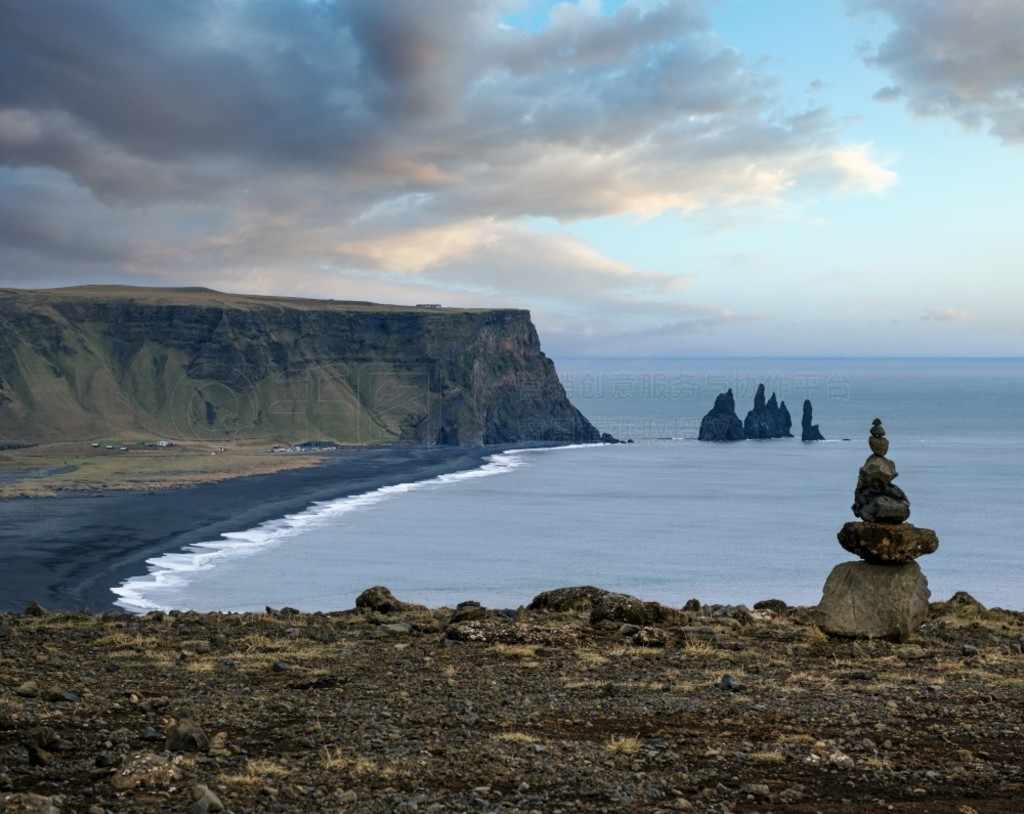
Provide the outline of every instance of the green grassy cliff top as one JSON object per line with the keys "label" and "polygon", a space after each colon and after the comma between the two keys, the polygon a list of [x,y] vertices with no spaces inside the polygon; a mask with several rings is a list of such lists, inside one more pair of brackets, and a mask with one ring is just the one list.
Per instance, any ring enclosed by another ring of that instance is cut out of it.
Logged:
{"label": "green grassy cliff top", "polygon": [[316,310],[389,313],[412,311],[435,311],[467,313],[484,313],[494,310],[523,310],[517,309],[462,308],[437,307],[437,305],[395,305],[358,301],[271,296],[225,293],[202,287],[152,287],[99,284],[47,289],[24,289],[0,288],[0,299],[13,297],[23,301],[26,306],[43,305],[56,301],[87,300],[115,301],[122,300],[155,305],[180,305],[242,309],[255,309],[265,307],[282,307],[300,310]]}

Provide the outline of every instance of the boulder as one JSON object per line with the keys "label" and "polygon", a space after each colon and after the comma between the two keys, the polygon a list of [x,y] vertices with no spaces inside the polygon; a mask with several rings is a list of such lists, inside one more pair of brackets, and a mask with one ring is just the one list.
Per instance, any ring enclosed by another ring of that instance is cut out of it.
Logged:
{"label": "boulder", "polygon": [[470,600],[458,604],[448,621],[448,625],[457,625],[461,623],[483,619],[487,616],[487,610],[477,601]]}
{"label": "boulder", "polygon": [[191,814],[208,814],[208,812],[220,812],[224,810],[224,805],[217,795],[207,786],[203,784],[198,784],[193,787],[190,795],[192,804],[189,810]]}
{"label": "boulder", "polygon": [[189,711],[183,709],[178,712],[176,718],[170,723],[165,732],[165,750],[169,752],[204,752],[208,750],[210,743],[209,738],[202,728],[194,721]]}
{"label": "boulder", "polygon": [[718,395],[712,408],[702,419],[697,440],[706,441],[737,441],[746,439],[743,425],[735,411],[735,403],[732,390]]}
{"label": "boulder", "polygon": [[879,639],[903,642],[924,622],[928,614],[930,593],[925,576],[916,562],[899,565],[880,565],[860,561],[842,563],[833,569],[824,586],[822,599],[815,610],[814,619],[823,632],[829,635],[852,638]]}
{"label": "boulder", "polygon": [[599,625],[604,622],[625,623],[640,626],[654,626],[675,621],[679,612],[655,602],[647,602],[632,596],[617,593],[605,592],[594,600],[589,621],[591,625]]}
{"label": "boulder", "polygon": [[28,605],[24,611],[24,616],[37,617],[42,617],[48,615],[49,611],[37,602],[33,601]]}
{"label": "boulder", "polygon": [[54,752],[61,748],[61,740],[54,730],[49,727],[43,726],[34,728],[25,733],[24,744],[27,748],[29,764],[33,766],[49,766],[54,760]]}
{"label": "boulder", "polygon": [[669,638],[668,633],[664,630],[660,628],[650,627],[642,627],[631,636],[631,640],[633,644],[640,647],[655,648],[663,648],[668,644]]}
{"label": "boulder", "polygon": [[910,502],[903,490],[891,482],[899,475],[892,461],[878,454],[871,454],[860,469],[851,509],[855,515],[870,523],[901,524],[910,517]]}
{"label": "boulder", "polygon": [[770,611],[776,614],[782,614],[789,611],[789,606],[785,601],[773,598],[756,602],[753,607],[757,611]]}
{"label": "boulder", "polygon": [[32,792],[26,793],[6,794],[0,795],[0,811],[16,814],[61,814],[60,806],[64,803],[64,797],[60,795],[52,796],[44,796]]}
{"label": "boulder", "polygon": [[163,789],[173,786],[184,776],[176,762],[151,752],[142,752],[129,755],[115,774],[111,777],[110,782],[114,789],[121,791],[136,788]]}
{"label": "boulder", "polygon": [[532,624],[512,621],[501,617],[494,617],[485,619],[468,621],[462,624],[447,627],[445,631],[445,639],[453,641],[495,644],[553,646],[561,648],[579,647],[580,627],[573,623],[553,626]]}
{"label": "boulder", "polygon": [[985,611],[986,609],[984,605],[967,592],[963,591],[957,591],[946,604],[953,608],[970,609],[978,611]]}
{"label": "boulder", "polygon": [[813,424],[812,406],[809,399],[805,399],[803,404],[802,423],[802,430],[801,439],[804,441],[821,441],[825,440],[819,429],[818,425]]}
{"label": "boulder", "polygon": [[932,553],[938,548],[939,541],[935,532],[930,529],[917,527],[908,523],[894,524],[852,521],[845,524],[837,535],[838,541],[844,549],[870,563],[885,565],[910,563],[918,557]]}
{"label": "boulder", "polygon": [[397,613],[422,609],[422,606],[403,602],[396,599],[387,587],[381,586],[374,586],[363,591],[356,599],[356,608],[371,610],[383,614]]}
{"label": "boulder", "polygon": [[528,606],[528,610],[575,611],[583,611],[591,609],[596,598],[609,592],[605,590],[591,586],[575,586],[559,588],[537,594]]}

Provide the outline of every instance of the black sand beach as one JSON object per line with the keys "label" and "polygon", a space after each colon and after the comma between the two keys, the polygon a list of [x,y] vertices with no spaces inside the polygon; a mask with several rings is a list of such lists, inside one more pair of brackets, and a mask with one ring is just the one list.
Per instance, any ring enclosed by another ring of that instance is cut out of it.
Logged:
{"label": "black sand beach", "polygon": [[328,457],[321,466],[242,478],[188,488],[151,492],[126,491],[65,494],[54,498],[0,500],[0,610],[20,610],[34,600],[52,610],[107,609],[117,599],[110,589],[129,577],[145,573],[147,559],[204,540],[216,539],[221,533],[246,529],[271,519],[302,510],[313,502],[368,492],[384,486],[427,479],[442,474],[479,467],[487,457],[505,448],[391,447],[347,451]]}

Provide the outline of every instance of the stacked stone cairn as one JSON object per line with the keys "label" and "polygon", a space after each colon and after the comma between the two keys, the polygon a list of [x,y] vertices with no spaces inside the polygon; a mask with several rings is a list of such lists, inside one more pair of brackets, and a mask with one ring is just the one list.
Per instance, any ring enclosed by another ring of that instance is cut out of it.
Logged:
{"label": "stacked stone cairn", "polygon": [[934,531],[907,523],[910,513],[910,503],[905,493],[892,482],[898,475],[893,462],[886,457],[889,446],[881,420],[876,418],[870,430],[869,445],[872,452],[860,470],[852,510],[861,520],[846,523],[837,535],[841,546],[862,559],[836,565],[825,583],[822,599],[816,609],[816,619],[822,630],[829,635],[906,641],[927,617],[930,594],[926,579],[915,559],[938,549],[938,538]]}

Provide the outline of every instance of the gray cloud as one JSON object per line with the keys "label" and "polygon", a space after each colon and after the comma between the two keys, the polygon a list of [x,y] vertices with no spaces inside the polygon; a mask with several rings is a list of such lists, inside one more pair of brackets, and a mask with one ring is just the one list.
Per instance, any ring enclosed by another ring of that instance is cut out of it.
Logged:
{"label": "gray cloud", "polygon": [[846,0],[853,12],[876,11],[890,19],[895,27],[878,47],[865,55],[866,61],[887,71],[893,83],[879,90],[875,97],[884,101],[903,98],[910,113],[918,117],[949,117],[969,129],[986,128],[1005,143],[1024,142],[1024,90],[1024,5],[1017,0],[952,0],[943,3],[932,0]]}
{"label": "gray cloud", "polygon": [[[608,316],[615,308],[677,323],[667,303],[683,308],[684,275],[664,277],[621,266],[569,237],[554,238],[521,225],[536,216],[566,221],[627,213],[701,212],[780,202],[798,185],[827,190],[879,191],[895,179],[862,145],[842,144],[835,119],[825,108],[787,114],[775,106],[775,81],[715,36],[701,0],[629,1],[612,14],[600,14],[593,3],[554,5],[547,25],[532,33],[502,25],[507,0],[213,0],[171,0],[150,5],[107,0],[0,0],[0,194],[12,216],[0,231],[0,252],[20,260],[0,265],[0,284],[24,284],[23,269],[46,269],[45,279],[125,277],[142,281],[227,284],[253,291],[362,297],[368,291],[415,298],[424,286],[448,300],[473,297],[569,313]],[[704,317],[722,310],[689,303]]]}
{"label": "gray cloud", "polygon": [[8,248],[45,254],[58,261],[73,262],[77,261],[114,263],[123,262],[128,256],[119,247],[119,240],[107,238],[109,222],[104,219],[102,212],[92,211],[97,218],[90,218],[79,206],[90,207],[89,197],[80,190],[76,200],[73,191],[65,188],[60,177],[48,171],[39,171],[29,184],[23,175],[0,170],[0,181],[5,193],[0,199],[0,241]]}

